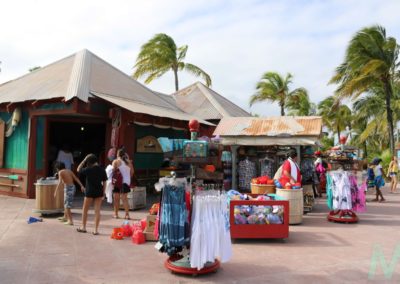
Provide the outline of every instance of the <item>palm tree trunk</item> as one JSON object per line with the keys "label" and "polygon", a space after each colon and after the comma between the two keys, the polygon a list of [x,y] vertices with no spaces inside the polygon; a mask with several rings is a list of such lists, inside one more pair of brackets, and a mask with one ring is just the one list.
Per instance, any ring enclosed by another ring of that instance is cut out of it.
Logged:
{"label": "palm tree trunk", "polygon": [[391,106],[392,88],[389,80],[385,78],[384,82],[385,94],[386,94],[385,98],[386,108],[387,118],[389,129],[389,130],[390,150],[392,155],[393,155],[395,151],[394,138],[393,116],[392,113]]}
{"label": "palm tree trunk", "polygon": [[279,104],[280,104],[281,110],[281,116],[285,116],[285,106],[284,102],[281,101]]}
{"label": "palm tree trunk", "polygon": [[338,142],[339,145],[340,143],[340,127],[338,123],[337,128]]}
{"label": "palm tree trunk", "polygon": [[179,89],[178,74],[178,70],[174,68],[173,70],[174,74],[175,82],[175,88],[177,92]]}

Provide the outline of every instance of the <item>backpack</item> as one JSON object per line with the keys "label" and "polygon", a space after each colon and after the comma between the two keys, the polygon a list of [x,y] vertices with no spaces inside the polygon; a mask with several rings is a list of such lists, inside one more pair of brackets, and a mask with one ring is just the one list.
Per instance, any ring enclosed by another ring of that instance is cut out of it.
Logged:
{"label": "backpack", "polygon": [[374,180],[375,178],[374,170],[372,168],[368,168],[367,173],[367,179],[370,180]]}
{"label": "backpack", "polygon": [[123,181],[123,179],[122,174],[118,168],[114,170],[113,169],[112,176],[112,184],[113,184],[115,188],[122,189]]}

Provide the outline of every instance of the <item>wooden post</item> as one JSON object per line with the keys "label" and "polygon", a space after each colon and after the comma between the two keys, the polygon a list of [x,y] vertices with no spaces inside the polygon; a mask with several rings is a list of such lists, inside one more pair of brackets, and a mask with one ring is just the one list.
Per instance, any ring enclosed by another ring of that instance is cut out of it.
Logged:
{"label": "wooden post", "polygon": [[236,190],[238,190],[237,183],[237,173],[236,175],[237,169],[237,149],[240,147],[237,145],[233,145],[232,147],[231,145],[232,157],[232,188]]}

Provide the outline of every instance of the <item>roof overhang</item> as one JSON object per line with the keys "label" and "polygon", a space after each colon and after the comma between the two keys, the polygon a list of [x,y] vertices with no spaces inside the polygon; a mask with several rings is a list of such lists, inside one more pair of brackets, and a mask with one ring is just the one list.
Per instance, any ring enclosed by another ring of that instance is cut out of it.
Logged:
{"label": "roof overhang", "polygon": [[189,121],[193,119],[199,120],[197,121],[202,124],[211,126],[215,126],[215,125],[202,119],[193,116],[188,114],[157,106],[145,104],[135,101],[123,98],[110,95],[102,94],[92,91],[91,93],[95,96],[105,100],[109,102],[119,106],[127,110],[137,113],[141,113],[159,117],[165,117],[178,120]]}

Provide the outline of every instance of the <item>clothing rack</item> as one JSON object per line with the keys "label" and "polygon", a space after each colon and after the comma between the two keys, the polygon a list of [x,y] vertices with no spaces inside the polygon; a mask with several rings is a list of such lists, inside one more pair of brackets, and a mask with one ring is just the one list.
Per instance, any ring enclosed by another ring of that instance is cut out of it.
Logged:
{"label": "clothing rack", "polygon": [[[362,188],[357,185],[356,178],[352,174],[352,173],[339,168],[338,170],[334,171],[327,172],[328,176],[327,179],[327,199],[328,207],[334,209],[329,212],[327,217],[328,221],[342,223],[355,223],[359,221],[358,215],[354,212],[354,208],[357,208],[356,203],[363,203],[363,209],[359,211],[365,211],[365,198],[361,201],[359,197],[357,197],[353,200],[354,193],[358,196],[366,196]],[[336,196],[332,193],[334,186],[339,186],[334,182],[338,182],[340,184],[340,188],[336,189],[339,193],[335,192]],[[337,178],[332,175],[339,174],[343,174]],[[352,192],[352,188],[354,191],[354,187],[356,187],[357,192]],[[350,184],[346,184],[347,178],[349,178],[348,183]],[[341,208],[333,208],[335,207],[343,207]],[[329,203],[332,201],[332,204]],[[334,203],[335,200],[336,206]],[[341,203],[344,202],[344,205]],[[328,193],[329,189],[330,193]]]}
{"label": "clothing rack", "polygon": [[[214,262],[209,262],[205,263],[201,269],[196,268],[192,268],[192,265],[190,257],[190,250],[185,250],[183,254],[180,255],[176,254],[171,256],[165,261],[164,266],[172,272],[176,273],[192,275],[205,274],[212,272],[216,272],[220,266],[220,262],[218,259],[214,259]],[[192,216],[191,220],[190,229],[192,231],[196,216],[194,214],[198,213],[193,206],[195,205],[194,200],[196,193],[193,182],[195,178],[196,170],[196,164],[204,163],[204,158],[200,158],[198,163],[195,158],[191,158],[191,175],[187,178],[189,178],[190,201],[191,212]],[[207,189],[214,192],[221,192],[218,190],[223,188],[222,183],[217,189],[214,187],[212,188],[207,186]],[[191,129],[192,135],[191,133],[192,140],[196,140],[197,134]],[[198,243],[190,241],[190,247]],[[230,241],[230,233],[229,235],[229,243]],[[220,243],[226,243],[226,239],[225,241]],[[193,263],[195,260],[193,257]]]}

